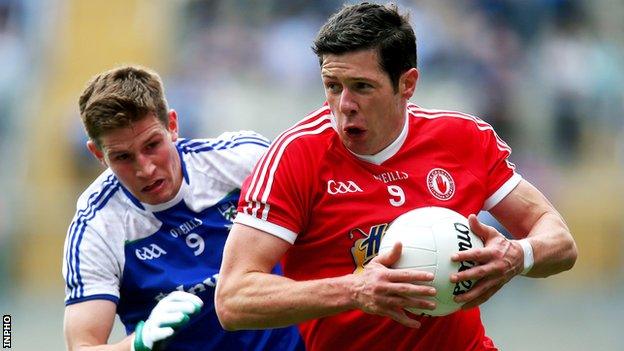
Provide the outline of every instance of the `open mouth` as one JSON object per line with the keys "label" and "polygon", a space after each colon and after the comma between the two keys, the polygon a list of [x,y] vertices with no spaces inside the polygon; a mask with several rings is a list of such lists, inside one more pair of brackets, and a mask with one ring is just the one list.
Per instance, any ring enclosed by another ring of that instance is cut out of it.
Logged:
{"label": "open mouth", "polygon": [[163,179],[159,179],[150,185],[147,186],[142,189],[143,192],[149,192],[155,189],[156,189],[162,185],[164,181]]}
{"label": "open mouth", "polygon": [[344,130],[348,137],[358,137],[363,135],[366,131],[367,130],[357,127],[348,127],[344,129]]}

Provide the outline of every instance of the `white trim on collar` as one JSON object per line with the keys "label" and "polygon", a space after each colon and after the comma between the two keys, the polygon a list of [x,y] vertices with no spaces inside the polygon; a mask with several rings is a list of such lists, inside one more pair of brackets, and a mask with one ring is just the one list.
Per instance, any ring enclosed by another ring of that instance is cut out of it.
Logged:
{"label": "white trim on collar", "polygon": [[179,190],[175,197],[170,200],[166,202],[154,205],[147,204],[142,202],[141,203],[147,211],[154,212],[159,212],[167,209],[175,205],[181,201],[186,195],[188,193],[189,185],[183,178],[182,180],[181,185]]}
{"label": "white trim on collar", "polygon": [[399,150],[403,144],[407,137],[409,126],[408,122],[407,109],[404,116],[404,125],[402,130],[398,137],[389,145],[385,148],[376,154],[372,155],[360,155],[353,152],[349,150],[355,156],[364,161],[378,165],[384,162],[396,154]]}

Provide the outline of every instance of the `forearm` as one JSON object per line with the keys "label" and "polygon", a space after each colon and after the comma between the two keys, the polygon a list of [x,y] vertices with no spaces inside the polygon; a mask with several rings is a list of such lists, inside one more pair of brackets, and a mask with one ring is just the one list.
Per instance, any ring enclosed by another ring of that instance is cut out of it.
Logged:
{"label": "forearm", "polygon": [[531,277],[545,277],[571,269],[575,262],[577,257],[577,248],[570,232],[566,224],[558,213],[548,212],[540,217],[526,237],[533,249],[533,254],[535,261],[534,265],[527,275]]}
{"label": "forearm", "polygon": [[[562,217],[542,193],[529,183],[523,180],[518,186],[490,211],[516,238],[526,238],[531,245],[534,258],[534,264],[531,270],[526,275],[532,277],[546,277],[570,269],[576,261],[577,251],[574,240]],[[515,252],[519,252],[521,259],[523,250],[519,243],[515,243]],[[522,258],[519,263],[522,267]]]}
{"label": "forearm", "polygon": [[115,344],[110,344],[94,345],[94,343],[82,342],[74,343],[74,345],[68,345],[68,350],[71,351],[130,351],[132,342],[134,337],[134,334],[128,336],[119,342]]}
{"label": "forearm", "polygon": [[109,345],[107,343],[109,337],[114,323],[116,311],[116,304],[108,300],[92,300],[69,305],[65,308],[64,323],[64,335],[68,351],[130,351],[133,339],[133,335],[128,336],[117,343]]}
{"label": "forearm", "polygon": [[267,273],[251,272],[238,279],[237,286],[218,285],[216,307],[219,318],[224,328],[228,330],[273,328],[295,324],[307,320],[334,314],[347,310],[355,308],[354,301],[350,287],[352,275],[324,279],[304,281],[295,281],[288,278]]}

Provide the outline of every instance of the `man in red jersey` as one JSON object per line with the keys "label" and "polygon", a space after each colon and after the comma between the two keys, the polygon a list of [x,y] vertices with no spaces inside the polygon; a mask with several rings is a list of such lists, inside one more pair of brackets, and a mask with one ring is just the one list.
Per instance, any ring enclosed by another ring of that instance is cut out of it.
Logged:
{"label": "man in red jersey", "polygon": [[[497,350],[485,333],[478,307],[518,273],[542,278],[572,268],[577,256],[575,243],[563,219],[543,195],[519,175],[508,160],[511,151],[486,122],[463,113],[424,109],[410,103],[418,77],[415,37],[406,17],[400,15],[395,7],[364,3],[343,8],[322,27],[313,46],[320,62],[327,103],[281,135],[272,144],[244,185],[236,220],[226,243],[216,296],[216,309],[222,326],[229,330],[267,328],[299,323],[308,350]],[[401,245],[397,243],[389,253],[377,256],[380,241],[389,223],[402,213],[423,206],[444,206],[469,217],[470,228],[484,240],[485,248],[457,252],[454,261],[475,260],[481,265],[449,277],[454,282],[479,279],[472,290],[455,298],[464,305],[460,311],[444,317],[415,316],[406,312],[403,307],[435,308],[425,297],[436,294],[434,289],[420,283],[432,280],[430,272],[388,268],[400,257]],[[479,223],[474,214],[482,210],[490,211],[518,240],[509,240],[493,228]],[[285,276],[270,275],[270,270],[281,259]]]}

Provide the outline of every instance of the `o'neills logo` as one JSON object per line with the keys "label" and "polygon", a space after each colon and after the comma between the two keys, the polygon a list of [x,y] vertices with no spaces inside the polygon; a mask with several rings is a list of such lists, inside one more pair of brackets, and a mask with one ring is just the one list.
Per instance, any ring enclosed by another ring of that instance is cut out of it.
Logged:
{"label": "o'neills logo", "polygon": [[440,200],[445,201],[450,199],[454,194],[455,190],[455,186],[454,181],[450,174],[446,170],[439,168],[435,168],[430,171],[427,176],[427,185],[430,192],[434,197]]}

